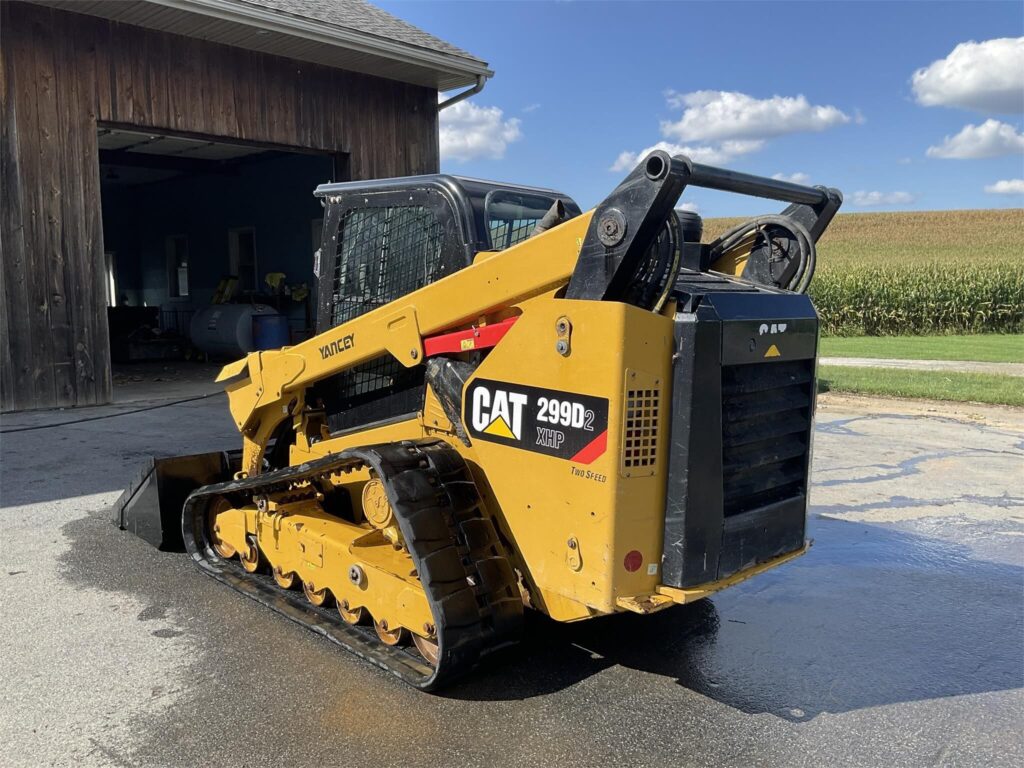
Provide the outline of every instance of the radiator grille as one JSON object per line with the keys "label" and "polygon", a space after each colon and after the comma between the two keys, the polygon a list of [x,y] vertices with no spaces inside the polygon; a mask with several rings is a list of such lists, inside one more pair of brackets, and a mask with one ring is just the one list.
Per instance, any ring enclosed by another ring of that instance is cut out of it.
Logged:
{"label": "radiator grille", "polygon": [[[626,391],[623,431],[622,473],[629,476],[650,475],[655,474],[659,430],[660,392],[656,381],[637,381],[639,374],[627,371],[627,386],[634,385]],[[634,388],[638,384],[646,388]]]}
{"label": "radiator grille", "polygon": [[726,516],[741,514],[773,503],[805,494],[813,392],[813,359],[790,362],[759,363],[726,367],[722,371],[722,403],[724,512]]}

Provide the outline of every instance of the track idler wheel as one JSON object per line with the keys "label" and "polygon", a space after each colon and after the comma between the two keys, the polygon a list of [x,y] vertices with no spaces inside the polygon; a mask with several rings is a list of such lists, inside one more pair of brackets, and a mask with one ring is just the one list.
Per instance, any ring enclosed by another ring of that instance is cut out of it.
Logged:
{"label": "track idler wheel", "polygon": [[307,600],[314,606],[320,607],[326,604],[329,597],[329,593],[327,589],[314,590],[312,582],[303,581],[303,591]]}
{"label": "track idler wheel", "polygon": [[413,642],[417,650],[426,662],[432,667],[436,667],[438,659],[438,644],[436,638],[430,639],[413,634]]}
{"label": "track idler wheel", "polygon": [[374,627],[379,638],[385,645],[394,646],[407,642],[409,633],[405,628],[400,626],[393,629],[390,629],[386,620],[374,620]]}

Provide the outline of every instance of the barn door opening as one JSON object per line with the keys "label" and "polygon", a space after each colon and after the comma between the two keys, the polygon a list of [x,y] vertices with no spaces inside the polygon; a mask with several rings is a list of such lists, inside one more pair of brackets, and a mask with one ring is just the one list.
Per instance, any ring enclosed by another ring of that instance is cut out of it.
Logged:
{"label": "barn door opening", "polygon": [[340,179],[348,164],[330,155],[238,141],[223,137],[169,134],[125,126],[102,125],[98,134],[100,179],[115,401],[184,395],[217,389],[211,380],[224,360],[237,358],[257,344],[250,327],[252,314],[275,313],[286,317],[289,342],[311,334],[316,299],[309,223],[323,214],[312,190],[319,184]]}

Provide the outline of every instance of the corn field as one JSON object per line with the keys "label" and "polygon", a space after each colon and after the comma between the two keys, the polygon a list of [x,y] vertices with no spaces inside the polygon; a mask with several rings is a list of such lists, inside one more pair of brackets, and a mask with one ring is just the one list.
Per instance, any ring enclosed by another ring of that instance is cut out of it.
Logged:
{"label": "corn field", "polygon": [[[984,333],[1024,333],[1024,209],[898,213],[839,214],[818,245],[818,269],[809,291],[822,318],[822,332],[827,335],[910,335]],[[705,226],[705,241],[740,219],[709,219]]]}
{"label": "corn field", "polygon": [[812,282],[810,293],[822,320],[822,332],[827,335],[909,335],[995,333],[1024,333],[1024,274],[1019,265],[917,264],[912,268],[856,268],[845,270],[822,270]]}

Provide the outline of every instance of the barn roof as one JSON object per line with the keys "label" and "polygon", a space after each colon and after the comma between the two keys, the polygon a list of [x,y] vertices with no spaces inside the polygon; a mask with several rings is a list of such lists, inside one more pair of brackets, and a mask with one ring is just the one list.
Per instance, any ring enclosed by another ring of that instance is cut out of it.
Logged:
{"label": "barn roof", "polygon": [[465,58],[482,63],[483,61],[469,53],[363,0],[238,0],[243,3],[266,8],[301,18],[314,19],[327,24],[397,41],[422,48]]}
{"label": "barn roof", "polygon": [[467,86],[493,74],[485,61],[362,0],[128,0],[112,3],[105,0],[33,0],[41,4],[159,30],[384,77],[445,90]]}

